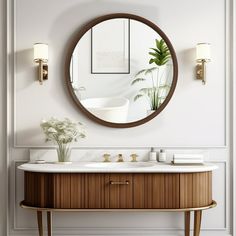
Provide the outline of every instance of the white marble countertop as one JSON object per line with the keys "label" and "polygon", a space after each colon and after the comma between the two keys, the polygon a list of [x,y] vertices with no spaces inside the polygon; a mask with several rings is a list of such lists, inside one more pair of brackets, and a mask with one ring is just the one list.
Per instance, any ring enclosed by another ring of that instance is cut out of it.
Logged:
{"label": "white marble countertop", "polygon": [[25,171],[32,172],[55,173],[181,173],[202,172],[211,171],[219,168],[213,164],[207,163],[200,165],[174,165],[165,163],[151,162],[128,162],[118,163],[112,162],[108,163],[100,162],[74,162],[70,164],[62,164],[48,163],[42,164],[26,163],[19,166],[18,165],[18,169]]}

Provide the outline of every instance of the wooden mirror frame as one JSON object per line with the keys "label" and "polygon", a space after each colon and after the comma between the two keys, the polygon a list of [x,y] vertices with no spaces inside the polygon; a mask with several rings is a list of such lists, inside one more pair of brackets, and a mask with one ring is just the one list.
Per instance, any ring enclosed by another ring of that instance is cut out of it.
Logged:
{"label": "wooden mirror frame", "polygon": [[[69,49],[66,57],[65,74],[66,83],[69,93],[76,105],[87,117],[96,122],[102,125],[110,127],[119,128],[126,128],[138,126],[143,124],[149,121],[155,117],[166,107],[170,100],[174,92],[177,83],[178,75],[178,66],[176,54],[172,45],[170,41],[163,31],[156,25],[150,21],[142,17],[136,15],[124,13],[116,13],[102,16],[95,19],[91,21],[83,27],[77,32],[70,45],[69,44]],[[71,82],[70,75],[70,64],[74,49],[79,41],[83,36],[86,32],[96,25],[104,21],[109,20],[116,18],[125,18],[135,20],[144,23],[158,33],[164,40],[170,51],[171,56],[173,64],[173,78],[171,87],[167,97],[166,98],[163,103],[159,106],[157,110],[148,116],[142,119],[133,122],[125,123],[115,123],[106,121],[101,119],[94,115],[90,112],[82,105],[74,92]]]}

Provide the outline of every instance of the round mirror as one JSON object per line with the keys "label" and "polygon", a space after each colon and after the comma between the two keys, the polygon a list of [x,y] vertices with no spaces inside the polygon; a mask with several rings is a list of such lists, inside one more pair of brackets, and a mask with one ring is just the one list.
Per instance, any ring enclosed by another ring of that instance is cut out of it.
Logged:
{"label": "round mirror", "polygon": [[139,16],[128,14],[113,14],[100,17],[94,20],[82,28],[76,36],[70,47],[66,64],[66,78],[69,91],[78,108],[85,113],[88,117],[101,124],[112,127],[131,127],[140,125],[150,120],[160,113],[168,103],[173,94],[177,81],[178,66],[174,49],[166,35],[153,23]]}

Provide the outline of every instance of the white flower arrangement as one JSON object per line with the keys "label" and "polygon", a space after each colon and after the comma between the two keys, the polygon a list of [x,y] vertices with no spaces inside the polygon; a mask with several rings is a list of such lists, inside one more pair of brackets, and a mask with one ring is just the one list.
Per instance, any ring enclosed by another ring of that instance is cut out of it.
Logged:
{"label": "white flower arrangement", "polygon": [[57,144],[58,144],[58,151],[57,149],[59,161],[65,161],[69,158],[70,152],[69,147],[70,143],[75,142],[77,142],[79,138],[85,138],[85,132],[84,132],[82,123],[78,122],[74,122],[67,118],[60,120],[56,118],[52,117],[51,119],[47,120],[42,120],[41,124],[40,125],[46,137],[46,142],[51,141],[52,141]]}

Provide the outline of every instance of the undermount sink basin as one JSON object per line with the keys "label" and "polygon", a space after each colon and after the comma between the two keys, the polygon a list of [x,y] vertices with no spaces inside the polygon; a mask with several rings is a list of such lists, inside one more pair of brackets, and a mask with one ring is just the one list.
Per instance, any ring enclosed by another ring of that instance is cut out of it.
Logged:
{"label": "undermount sink basin", "polygon": [[85,167],[94,168],[138,168],[151,167],[155,165],[154,163],[144,162],[120,162],[112,163],[108,162],[106,163],[102,162],[98,162],[96,163],[90,163],[85,165]]}
{"label": "undermount sink basin", "polygon": [[101,119],[109,122],[120,123],[125,123],[127,122],[127,118],[129,105],[129,100],[123,97],[108,97],[104,98],[91,98],[85,99],[80,101],[83,106],[90,112],[94,115]]}

